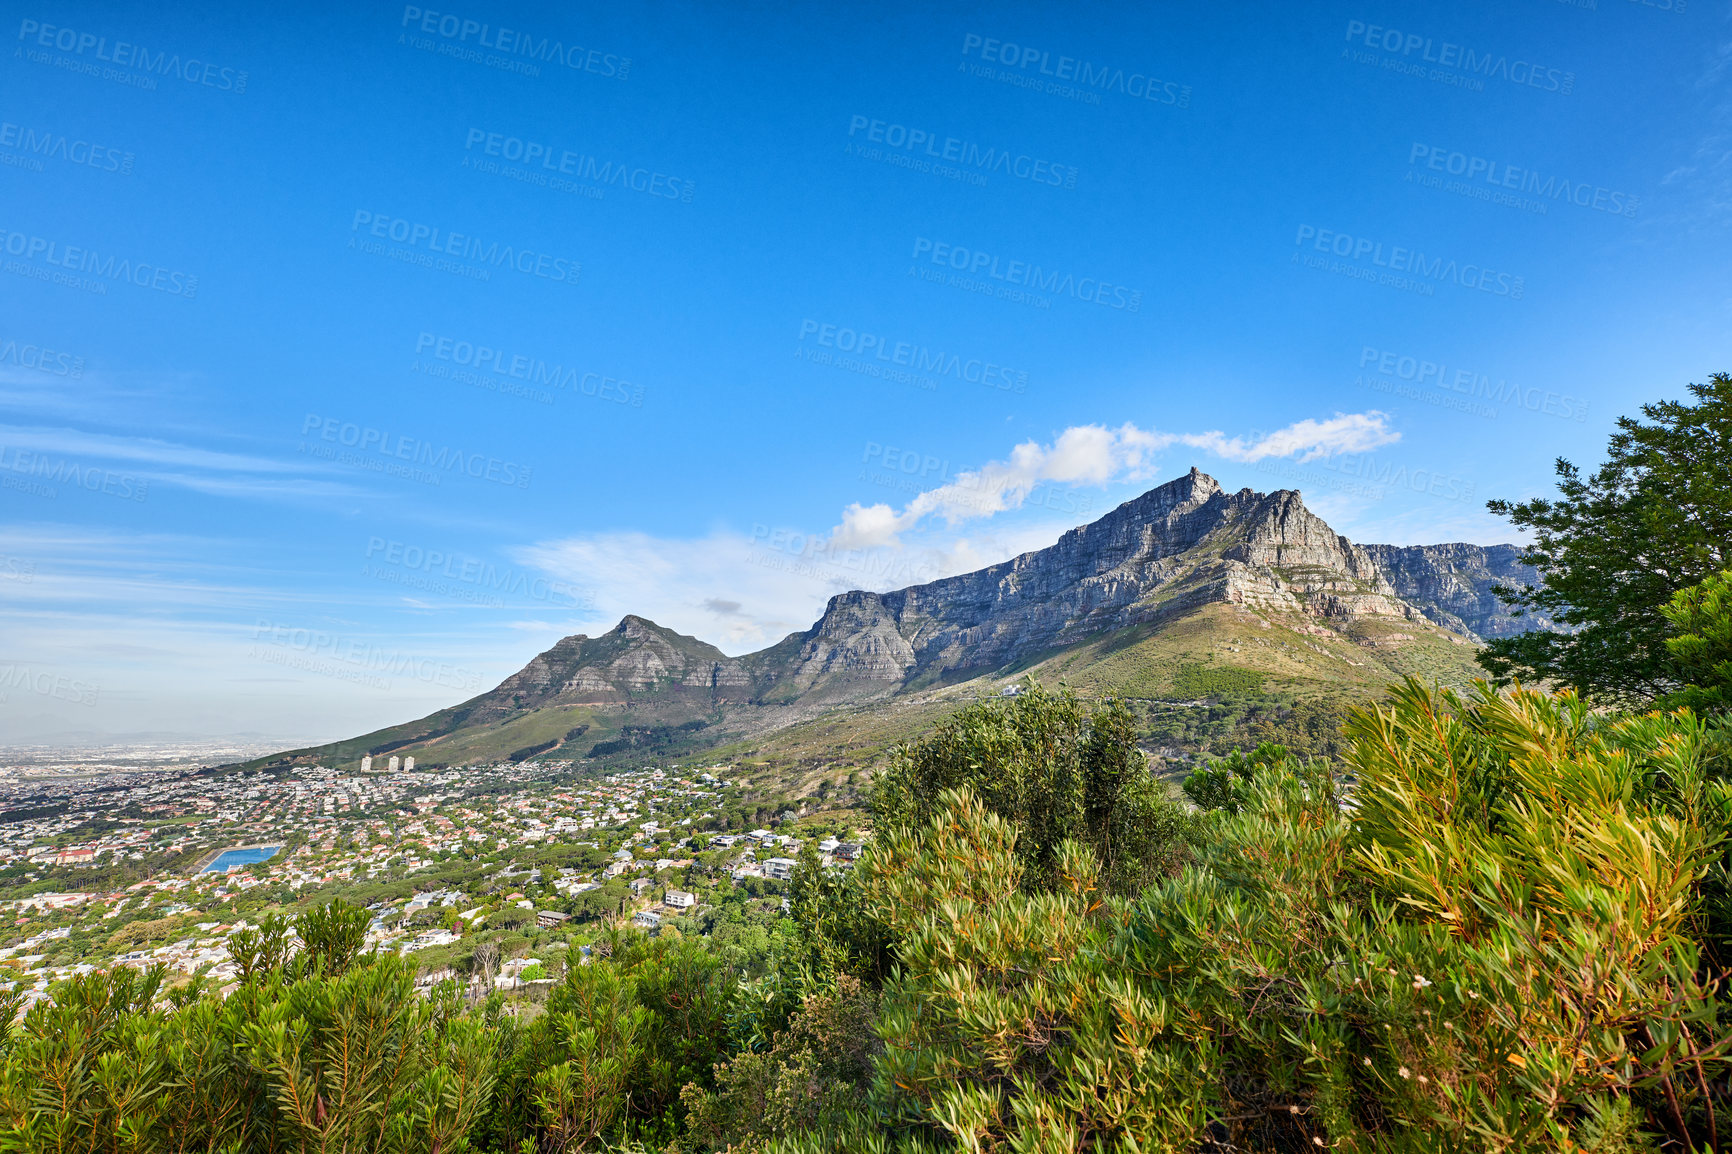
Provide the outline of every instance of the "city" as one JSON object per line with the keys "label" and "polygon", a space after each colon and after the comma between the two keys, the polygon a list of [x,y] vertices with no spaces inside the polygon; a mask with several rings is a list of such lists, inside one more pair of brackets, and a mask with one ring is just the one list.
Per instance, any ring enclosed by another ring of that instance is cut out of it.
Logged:
{"label": "city", "polygon": [[821,868],[846,868],[859,852],[862,838],[847,810],[811,815],[749,801],[727,766],[644,768],[591,778],[568,760],[415,770],[413,758],[378,757],[346,770],[322,766],[246,773],[177,770],[46,778],[13,768],[0,778],[0,865],[11,923],[0,937],[0,989],[19,988],[40,999],[55,981],[113,966],[166,966],[177,983],[197,979],[222,989],[238,976],[226,940],[269,913],[339,897],[370,910],[367,949],[413,956],[423,989],[450,978],[511,990],[530,988],[610,925],[629,924],[642,932],[706,933],[729,914],[773,928],[783,915],[783,893],[804,849]]}

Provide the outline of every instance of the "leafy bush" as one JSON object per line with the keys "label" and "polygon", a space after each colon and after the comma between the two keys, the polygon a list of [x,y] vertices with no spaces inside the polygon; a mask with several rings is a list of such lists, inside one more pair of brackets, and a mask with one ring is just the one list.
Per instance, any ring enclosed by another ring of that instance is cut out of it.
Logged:
{"label": "leafy bush", "polygon": [[990,809],[1018,826],[1022,884],[1038,890],[1058,885],[1059,846],[1072,837],[1090,845],[1113,889],[1132,893],[1153,877],[1172,870],[1184,856],[1189,823],[1162,783],[1154,779],[1136,742],[1135,720],[1121,702],[1110,702],[1090,712],[1068,690],[1054,695],[1037,684],[1015,698],[997,699],[967,708],[940,724],[935,734],[899,752],[891,767],[878,777],[871,808],[883,823],[921,823],[939,811],[948,792],[967,787]]}
{"label": "leafy bush", "polygon": [[194,994],[176,1001],[163,997],[163,970],[96,972],[59,985],[51,1001],[38,1002],[6,1040],[0,1075],[0,1146],[19,1151],[123,1150],[142,1151],[387,1149],[420,1152],[460,1150],[490,1098],[495,1036],[442,1000],[416,997],[412,967],[386,957],[333,977],[316,973],[288,982],[279,971],[247,983],[226,1000]]}
{"label": "leafy bush", "polygon": [[1133,901],[1103,895],[1093,854],[1077,839],[1057,847],[1056,887],[1028,890],[1018,828],[968,788],[948,791],[932,815],[886,829],[858,867],[867,908],[894,935],[899,968],[886,983],[869,1107],[826,1131],[786,1137],[783,1149],[882,1149],[899,1142],[965,1147],[1194,1149],[1229,1143],[1239,1149],[1644,1149],[1660,1139],[1718,1145],[1713,1101],[1725,1102],[1729,1036],[1695,939],[1701,889],[1732,818],[1732,790],[1702,773],[1708,728],[1689,713],[1603,720],[1572,696],[1431,693],[1411,682],[1350,726],[1359,785],[1350,810],[1326,766],[1289,759],[1251,767],[1240,813],[1219,809],[1197,863]]}
{"label": "leafy bush", "polygon": [[1253,781],[1258,771],[1284,764],[1291,757],[1287,748],[1271,743],[1261,743],[1249,755],[1237,749],[1225,757],[1211,760],[1204,767],[1187,776],[1182,787],[1187,796],[1202,810],[1224,810],[1230,814],[1237,814],[1251,800]]}

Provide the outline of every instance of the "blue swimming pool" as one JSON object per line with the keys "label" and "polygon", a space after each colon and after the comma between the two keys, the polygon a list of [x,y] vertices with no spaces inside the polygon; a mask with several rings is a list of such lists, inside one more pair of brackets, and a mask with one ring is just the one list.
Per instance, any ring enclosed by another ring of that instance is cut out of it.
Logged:
{"label": "blue swimming pool", "polygon": [[230,868],[243,866],[268,860],[278,852],[281,847],[273,846],[226,850],[205,868],[205,872],[227,872]]}

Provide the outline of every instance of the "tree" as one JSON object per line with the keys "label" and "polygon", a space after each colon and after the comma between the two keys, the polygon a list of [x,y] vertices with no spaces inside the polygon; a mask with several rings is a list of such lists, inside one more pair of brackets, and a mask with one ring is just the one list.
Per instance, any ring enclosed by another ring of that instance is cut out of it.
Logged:
{"label": "tree", "polygon": [[1092,849],[1110,889],[1131,893],[1181,860],[1190,823],[1162,784],[1150,776],[1130,711],[1118,700],[1088,711],[1071,691],[1049,692],[1037,684],[1015,698],[990,700],[964,709],[942,723],[933,735],[899,752],[893,763],[877,780],[872,805],[875,815],[885,823],[921,823],[936,813],[944,792],[968,787],[995,813],[1016,825],[1025,885],[1044,889],[1056,884],[1060,843],[1071,837]]}
{"label": "tree", "polygon": [[1649,423],[1625,416],[1608,443],[1608,461],[1588,477],[1562,457],[1555,463],[1561,497],[1520,502],[1490,501],[1487,507],[1535,536],[1521,559],[1543,573],[1543,587],[1499,588],[1498,595],[1521,612],[1543,612],[1567,628],[1492,640],[1480,654],[1480,663],[1502,681],[1513,677],[1553,681],[1606,704],[1643,703],[1675,687],[1667,641],[1670,630],[1662,609],[1676,593],[1732,566],[1732,375],[1720,373],[1704,385],[1689,385],[1697,404],[1668,401],[1642,407]]}
{"label": "tree", "polygon": [[1732,710],[1732,570],[1727,570],[1677,593],[1661,611],[1676,633],[1664,642],[1673,660],[1673,676],[1683,685],[1661,701],[1668,707],[1687,707],[1704,714],[1718,714]]}

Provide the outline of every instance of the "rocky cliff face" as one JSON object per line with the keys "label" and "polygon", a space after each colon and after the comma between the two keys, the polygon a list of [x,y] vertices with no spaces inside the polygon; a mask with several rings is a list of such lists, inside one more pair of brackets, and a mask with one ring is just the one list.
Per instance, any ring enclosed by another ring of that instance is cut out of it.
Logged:
{"label": "rocky cliff face", "polygon": [[1506,637],[1534,629],[1554,627],[1550,618],[1543,616],[1514,617],[1492,591],[1494,586],[1536,586],[1542,583],[1539,571],[1519,562],[1521,547],[1509,544],[1486,546],[1459,543],[1406,547],[1367,545],[1365,549],[1400,597],[1418,607],[1428,619],[1443,627],[1483,639]]}
{"label": "rocky cliff face", "polygon": [[855,591],[835,596],[815,626],[759,653],[732,660],[706,644],[630,616],[604,638],[566,638],[488,696],[527,702],[625,703],[654,694],[682,693],[696,701],[814,706],[872,700],[922,677],[1002,666],[1109,631],[1160,620],[1215,601],[1266,613],[1299,614],[1341,623],[1363,618],[1420,619],[1472,638],[1506,636],[1547,622],[1509,616],[1490,590],[1495,583],[1537,583],[1538,573],[1518,563],[1518,547],[1455,544],[1415,547],[1355,545],[1306,508],[1298,491],[1226,493],[1213,478],[1195,469],[1062,536],[1054,545],[977,571],[887,593]]}
{"label": "rocky cliff face", "polygon": [[833,598],[823,618],[808,632],[791,668],[778,677],[786,684],[817,683],[842,663],[856,692],[887,691],[914,676],[999,666],[1106,631],[1152,621],[1211,601],[1340,619],[1368,616],[1410,618],[1421,611],[1398,593],[1366,547],[1354,545],[1305,508],[1298,492],[1224,492],[1214,479],[1194,469],[1188,475],[1152,490],[1091,524],[1069,531],[1054,545],[978,571],[889,593],[852,592]]}

